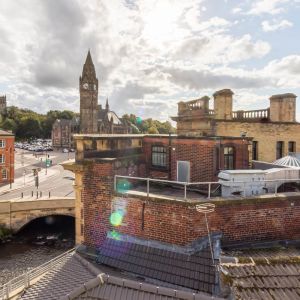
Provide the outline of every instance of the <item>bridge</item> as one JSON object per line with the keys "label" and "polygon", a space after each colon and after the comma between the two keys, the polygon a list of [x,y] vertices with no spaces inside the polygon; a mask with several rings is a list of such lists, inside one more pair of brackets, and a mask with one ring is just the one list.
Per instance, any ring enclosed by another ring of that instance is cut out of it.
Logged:
{"label": "bridge", "polygon": [[0,224],[16,232],[31,221],[38,218],[53,215],[60,215],[71,216],[75,217],[75,199],[72,197],[62,197],[58,198],[47,198],[43,199],[43,198],[31,200],[19,200],[21,199],[14,200],[0,201]]}

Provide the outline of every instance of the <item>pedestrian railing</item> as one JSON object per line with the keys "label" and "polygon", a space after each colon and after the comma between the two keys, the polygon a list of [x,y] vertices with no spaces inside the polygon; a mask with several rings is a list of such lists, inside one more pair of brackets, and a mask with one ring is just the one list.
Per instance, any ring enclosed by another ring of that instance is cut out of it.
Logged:
{"label": "pedestrian railing", "polygon": [[[214,192],[222,187],[222,185],[232,187],[241,186],[241,196],[246,197],[247,192],[246,191],[253,186],[258,183],[265,186],[269,190],[264,194],[273,194],[277,195],[278,189],[282,184],[287,183],[300,183],[300,179],[284,179],[268,180],[260,179],[262,180],[241,181],[229,180],[231,181],[221,180],[214,182],[184,182],[167,180],[150,178],[136,177],[117,175],[115,175],[114,180],[114,191],[118,193],[123,193],[123,194],[135,191],[134,187],[133,182],[138,182],[146,184],[146,194],[149,198],[150,194],[160,194],[155,192],[151,191],[150,186],[151,183],[155,184],[163,184],[171,186],[180,186],[183,190],[183,197],[186,201],[188,199],[187,194],[188,190],[192,190],[197,188],[207,195],[208,200],[213,196]],[[200,190],[199,187],[204,187]],[[121,179],[123,182],[120,183]],[[258,194],[253,194],[254,196]]]}
{"label": "pedestrian railing", "polygon": [[45,263],[38,267],[28,271],[21,275],[11,280],[4,285],[0,286],[0,300],[5,300],[10,299],[14,297],[36,282],[38,278],[39,278],[55,268],[68,260],[73,254],[75,249],[74,248],[66,252]]}

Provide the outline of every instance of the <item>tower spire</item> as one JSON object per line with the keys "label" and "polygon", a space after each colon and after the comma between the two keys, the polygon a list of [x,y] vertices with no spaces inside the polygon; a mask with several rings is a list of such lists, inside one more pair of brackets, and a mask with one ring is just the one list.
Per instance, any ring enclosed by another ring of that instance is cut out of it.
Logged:
{"label": "tower spire", "polygon": [[87,55],[86,60],[84,64],[82,73],[82,77],[84,77],[84,75],[87,75],[89,77],[93,76],[92,77],[96,78],[96,74],[95,69],[92,58],[90,51],[90,49],[89,48]]}
{"label": "tower spire", "polygon": [[109,109],[108,97],[106,100],[106,107],[105,105],[107,112]]}

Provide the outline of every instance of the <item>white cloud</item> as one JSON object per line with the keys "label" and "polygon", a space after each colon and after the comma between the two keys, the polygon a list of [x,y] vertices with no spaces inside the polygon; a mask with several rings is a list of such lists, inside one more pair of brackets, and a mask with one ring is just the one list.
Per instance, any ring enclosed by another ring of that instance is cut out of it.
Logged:
{"label": "white cloud", "polygon": [[[241,24],[247,25],[235,15],[233,21],[227,14],[215,13],[211,4],[202,0],[186,0],[182,1],[170,0],[109,0],[99,1],[61,0],[57,3],[52,0],[26,0],[21,7],[19,1],[0,0],[0,69],[5,71],[0,73],[0,93],[8,93],[8,103],[44,112],[50,109],[64,109],[79,110],[79,102],[78,81],[88,48],[90,48],[99,80],[99,104],[108,96],[112,108],[119,114],[131,112],[147,117],[156,117],[162,119],[169,115],[175,113],[177,100],[193,98],[197,92],[208,91],[212,93],[214,89],[226,87],[245,91],[270,87],[295,86],[299,77],[296,67],[298,58],[285,58],[272,62],[266,67],[268,55],[272,49],[271,42],[264,41],[264,36],[256,38],[251,28],[242,28]],[[276,1],[270,6],[265,5],[271,1],[263,0],[264,6],[259,6],[256,0],[251,8],[261,13],[267,8],[282,9],[286,1]],[[240,13],[251,1],[241,3],[233,12]],[[286,68],[283,78],[280,78],[280,68]],[[270,22],[264,25],[269,28],[277,24]],[[288,25],[284,22],[278,29]],[[255,69],[257,61],[260,67]],[[230,0],[225,6],[230,7]],[[243,20],[250,17],[243,15]]]}
{"label": "white cloud", "polygon": [[249,12],[247,13],[255,15],[267,14],[271,14],[273,15],[281,13],[284,9],[283,4],[287,3],[291,0],[256,0],[252,5]]}
{"label": "white cloud", "polygon": [[287,20],[277,21],[279,20],[273,20],[272,22],[268,21],[263,21],[262,24],[263,31],[268,32],[276,31],[279,30],[289,28],[293,26],[293,23]]}

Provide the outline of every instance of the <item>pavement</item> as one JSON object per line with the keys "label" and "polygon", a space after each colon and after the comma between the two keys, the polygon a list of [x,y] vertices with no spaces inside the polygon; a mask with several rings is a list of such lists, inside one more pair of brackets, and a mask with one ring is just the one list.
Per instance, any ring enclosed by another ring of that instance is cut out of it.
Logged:
{"label": "pavement", "polygon": [[[10,184],[0,187],[0,200],[9,200],[23,197],[27,199],[32,199],[32,195],[36,198],[37,192],[45,195],[50,193],[51,196],[72,197],[74,196],[73,186],[74,176],[72,172],[64,170],[60,164],[73,161],[74,153],[69,154],[58,152],[53,152],[49,153],[49,157],[52,161],[52,166],[46,169],[45,160],[48,154],[38,154],[36,158],[33,152],[17,149],[15,153],[15,179],[10,189]],[[35,179],[33,173],[33,169],[40,168],[38,173],[39,181],[39,187],[35,188]]]}

